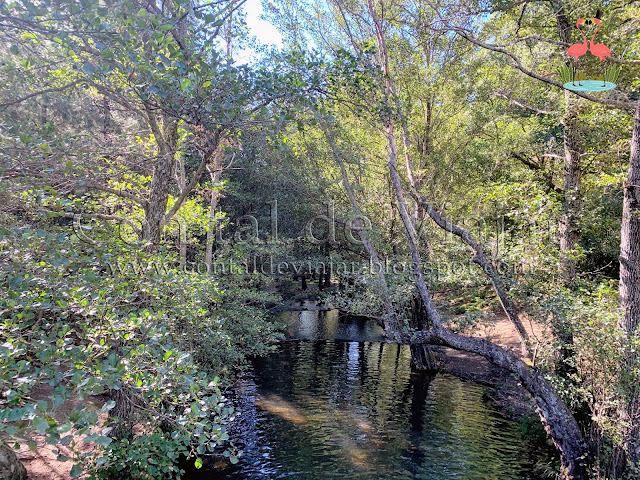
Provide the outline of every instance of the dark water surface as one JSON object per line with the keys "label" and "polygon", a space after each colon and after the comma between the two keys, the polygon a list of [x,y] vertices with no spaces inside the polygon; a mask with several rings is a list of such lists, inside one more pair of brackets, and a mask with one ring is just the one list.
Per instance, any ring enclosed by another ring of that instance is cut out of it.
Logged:
{"label": "dark water surface", "polygon": [[244,375],[234,395],[234,402],[242,413],[232,435],[234,442],[245,451],[239,464],[224,471],[208,470],[200,479],[435,479],[497,480],[536,478],[531,472],[536,459],[543,453],[522,436],[517,425],[482,400],[482,386],[447,375],[411,374],[409,348],[380,342],[382,330],[370,322],[340,318],[337,312],[281,312],[289,324],[289,337],[302,339],[283,342],[277,353],[255,361],[251,370]]}

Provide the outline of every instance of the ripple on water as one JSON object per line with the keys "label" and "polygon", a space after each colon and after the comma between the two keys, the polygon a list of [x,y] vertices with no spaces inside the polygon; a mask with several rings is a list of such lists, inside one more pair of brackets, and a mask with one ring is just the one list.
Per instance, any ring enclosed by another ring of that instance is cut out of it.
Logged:
{"label": "ripple on water", "polygon": [[[289,335],[315,339],[317,341],[285,341],[277,352],[255,361],[235,393],[234,402],[242,413],[233,431],[234,442],[245,451],[239,465],[223,471],[201,472],[197,477],[212,479],[349,479],[502,480],[536,478],[530,473],[536,458],[542,453],[524,438],[516,425],[483,401],[483,387],[451,376],[411,373],[409,348],[362,339],[370,335],[377,336],[380,332],[362,322],[353,327],[340,326],[340,319],[322,311],[316,325],[302,313],[293,320],[299,320],[299,328],[292,328]],[[348,331],[360,341],[317,340],[324,337],[339,336]]]}

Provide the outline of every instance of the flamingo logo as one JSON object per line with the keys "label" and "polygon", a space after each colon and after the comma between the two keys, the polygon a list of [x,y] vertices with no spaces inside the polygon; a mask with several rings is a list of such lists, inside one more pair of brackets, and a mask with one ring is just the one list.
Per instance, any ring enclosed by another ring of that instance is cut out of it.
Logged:
{"label": "flamingo logo", "polygon": [[[583,43],[577,43],[571,46],[566,52],[567,56],[574,58],[576,67],[563,67],[560,72],[564,88],[575,91],[604,91],[614,89],[620,73],[620,68],[615,65],[605,70],[603,62],[606,56],[611,57],[611,51],[607,46],[601,43],[594,43],[596,36],[600,30],[601,26],[600,12],[598,12],[595,18],[587,20],[579,18],[576,23],[576,27],[580,33],[583,39]],[[599,59],[602,70],[601,78],[591,79],[584,79],[578,73],[578,69],[580,58],[588,52]],[[581,29],[581,25],[589,25],[598,25],[588,45],[586,37]]]}

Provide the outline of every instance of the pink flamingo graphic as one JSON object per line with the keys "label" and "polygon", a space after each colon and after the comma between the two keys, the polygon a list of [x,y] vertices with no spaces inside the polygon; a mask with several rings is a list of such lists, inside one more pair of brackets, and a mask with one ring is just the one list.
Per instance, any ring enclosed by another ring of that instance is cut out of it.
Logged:
{"label": "pink flamingo graphic", "polygon": [[[578,43],[574,44],[567,50],[566,54],[569,56],[574,56],[576,63],[576,67],[574,71],[574,76],[573,83],[575,86],[575,78],[577,71],[578,59],[588,51],[588,47],[587,40],[584,34],[580,29],[580,25],[585,23],[585,19],[579,18],[576,23],[576,27],[584,39],[584,43]],[[580,81],[579,79],[578,84],[581,85]]]}
{"label": "pink flamingo graphic", "polygon": [[[594,18],[590,21],[598,26],[596,30],[591,39],[590,44],[590,53],[599,58],[601,64],[605,57],[607,56],[611,57],[611,52],[609,48],[603,44],[593,44],[596,35],[601,27],[601,20],[598,18]],[[603,73],[603,86],[606,86],[606,82],[604,79],[604,71]]]}

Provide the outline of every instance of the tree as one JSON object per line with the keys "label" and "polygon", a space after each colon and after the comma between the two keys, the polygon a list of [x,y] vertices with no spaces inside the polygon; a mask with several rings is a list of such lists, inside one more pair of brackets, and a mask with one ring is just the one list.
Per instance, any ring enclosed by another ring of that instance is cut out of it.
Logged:
{"label": "tree", "polygon": [[[14,167],[9,173],[65,183],[70,188],[82,186],[117,197],[128,204],[130,214],[140,211],[141,225],[136,228],[140,237],[152,251],[158,247],[163,228],[171,222],[204,174],[222,139],[233,137],[246,118],[273,99],[275,83],[266,70],[258,72],[229,63],[218,47],[218,39],[233,14],[244,2],[231,1],[192,6],[178,2],[111,2],[108,8],[100,2],[92,1],[82,8],[75,2],[64,2],[54,8],[46,1],[35,4],[4,4],[0,13],[8,39],[13,42],[11,64],[25,61],[29,72],[45,85],[28,94],[2,103],[5,109],[36,99],[40,95],[56,92],[71,96],[87,93],[89,99],[97,99],[119,107],[117,117],[105,112],[105,121],[120,123],[119,128],[111,127],[126,138],[129,134],[123,122],[144,129],[149,141],[134,153],[127,141],[120,143],[112,135],[102,139],[94,136],[95,144],[88,148],[81,142],[73,142],[75,160],[71,166],[64,159],[70,154],[68,141],[58,148],[52,143],[47,156],[23,169]],[[19,150],[23,160],[38,158],[38,144],[33,137]],[[143,178],[127,179],[118,167],[122,162],[137,173],[150,173],[150,182]],[[190,172],[185,171],[185,157],[197,159]],[[37,73],[51,64],[44,75]]]}

